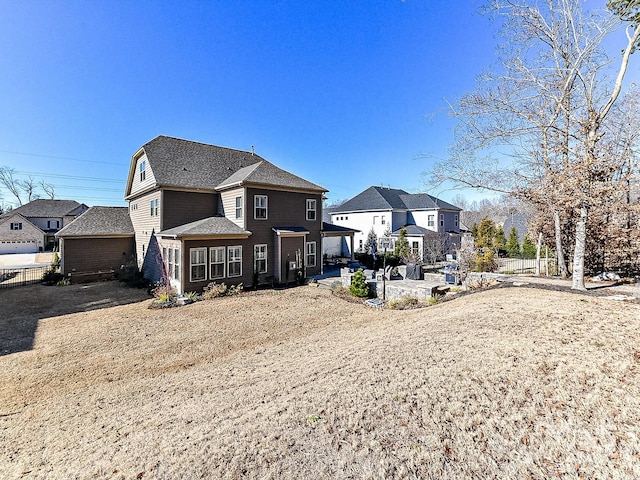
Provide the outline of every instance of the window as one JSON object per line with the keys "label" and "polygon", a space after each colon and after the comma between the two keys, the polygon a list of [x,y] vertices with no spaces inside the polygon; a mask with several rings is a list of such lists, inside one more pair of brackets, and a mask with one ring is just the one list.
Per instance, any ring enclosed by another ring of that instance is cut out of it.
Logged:
{"label": "window", "polygon": [[373,219],[373,223],[375,226],[378,222],[378,216],[374,216]]}
{"label": "window", "polygon": [[359,241],[359,251],[362,252],[363,250],[363,241],[361,238]]}
{"label": "window", "polygon": [[458,215],[455,215],[454,218],[454,226],[456,227],[460,226],[458,224],[459,219]]}
{"label": "window", "polygon": [[172,275],[174,279],[179,280],[180,278],[180,249],[176,248],[174,249],[173,250],[174,255],[173,268],[173,275]]}
{"label": "window", "polygon": [[153,218],[153,216],[158,216],[158,212],[159,200],[157,199],[155,199],[150,201],[150,214]]}
{"label": "window", "polygon": [[243,196],[239,196],[235,198],[235,218],[238,219],[242,218],[243,208]]}
{"label": "window", "polygon": [[440,227],[443,227],[444,225],[444,214],[440,214],[439,217],[439,221]]}
{"label": "window", "polygon": [[309,242],[307,243],[306,244],[306,263],[307,267],[315,267],[316,265],[316,242]]}
{"label": "window", "polygon": [[412,244],[411,250],[414,255],[418,255],[419,249],[419,244],[417,241],[413,241]]}
{"label": "window", "polygon": [[242,246],[235,246],[233,247],[228,247],[228,277],[242,276]]}
{"label": "window", "polygon": [[22,230],[22,224],[21,222],[17,222],[15,223],[11,223],[10,226],[10,230]]}
{"label": "window", "polygon": [[146,160],[145,162],[144,160],[140,162],[139,167],[140,177],[140,181],[143,182],[146,178]]}
{"label": "window", "polygon": [[190,251],[190,281],[192,282],[206,280],[206,248],[191,248]]}
{"label": "window", "polygon": [[130,203],[130,208],[132,211],[137,210],[138,206],[138,204],[136,203],[132,203],[131,205]]}
{"label": "window", "polygon": [[255,273],[267,273],[267,245],[254,245],[254,267]]}
{"label": "window", "polygon": [[58,229],[59,227],[59,220],[48,220],[47,223],[47,228],[50,229]]}
{"label": "window", "polygon": [[385,216],[382,216],[381,219],[381,224],[384,225],[385,225],[386,221],[385,220]]}
{"label": "window", "polygon": [[211,247],[210,250],[210,279],[224,278],[225,273],[225,247]]}
{"label": "window", "polygon": [[306,219],[309,221],[315,221],[316,219],[316,200],[314,199],[307,199],[306,202]]}
{"label": "window", "polygon": [[163,247],[163,257],[165,260],[165,264],[167,275],[171,278],[178,280],[180,279],[180,250],[176,248],[169,248]]}
{"label": "window", "polygon": [[430,227],[434,227],[435,225],[435,220],[434,215],[428,215],[428,226]]}
{"label": "window", "polygon": [[267,209],[268,199],[266,195],[254,195],[254,219],[267,219]]}

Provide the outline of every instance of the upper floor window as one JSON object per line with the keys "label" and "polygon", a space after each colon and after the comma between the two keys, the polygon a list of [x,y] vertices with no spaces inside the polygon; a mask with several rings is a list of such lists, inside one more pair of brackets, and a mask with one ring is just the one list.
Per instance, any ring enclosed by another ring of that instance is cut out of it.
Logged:
{"label": "upper floor window", "polygon": [[268,199],[266,195],[254,195],[254,219],[267,219]]}
{"label": "upper floor window", "polygon": [[133,210],[137,210],[138,206],[138,204],[136,203],[131,203],[130,206],[130,210],[135,211]]}
{"label": "upper floor window", "polygon": [[381,224],[384,225],[386,223],[385,216],[381,216]]}
{"label": "upper floor window", "polygon": [[22,223],[20,222],[10,223],[10,230],[22,230]]}
{"label": "upper floor window", "polygon": [[428,215],[428,226],[430,227],[434,227],[435,225],[435,216],[433,215]]}
{"label": "upper floor window", "polygon": [[50,229],[58,229],[59,227],[59,220],[48,220],[47,223],[47,228]]}
{"label": "upper floor window", "polygon": [[159,212],[159,201],[158,199],[154,199],[150,201],[150,215],[153,216],[158,216]]}
{"label": "upper floor window", "polygon": [[241,196],[237,196],[239,197],[235,197],[235,218],[238,219],[242,218],[243,206],[243,197]]}
{"label": "upper floor window", "polygon": [[256,273],[267,273],[267,245],[254,245],[254,264],[255,262],[254,268]]}
{"label": "upper floor window", "polygon": [[191,248],[190,251],[190,282],[206,280],[206,258],[207,248]]}
{"label": "upper floor window", "polygon": [[315,221],[316,219],[316,200],[314,199],[307,199],[306,202],[306,219],[310,221]]}
{"label": "upper floor window", "polygon": [[373,223],[375,226],[378,222],[378,216],[374,216],[373,219]]}
{"label": "upper floor window", "polygon": [[458,223],[459,219],[458,215],[455,215],[454,220],[454,226],[457,227],[460,225]]}
{"label": "upper floor window", "polygon": [[144,160],[140,162],[139,166],[140,180],[141,182],[145,180],[146,178],[146,161]]}
{"label": "upper floor window", "polygon": [[445,226],[444,225],[444,214],[440,214],[439,217],[440,228],[441,227]]}

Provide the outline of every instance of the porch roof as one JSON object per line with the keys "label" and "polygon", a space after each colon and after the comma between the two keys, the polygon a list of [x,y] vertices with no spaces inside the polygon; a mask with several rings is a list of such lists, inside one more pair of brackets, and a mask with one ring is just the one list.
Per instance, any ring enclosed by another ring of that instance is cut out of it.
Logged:
{"label": "porch roof", "polygon": [[203,219],[159,232],[157,235],[161,237],[169,237],[178,238],[196,236],[200,237],[205,236],[215,237],[219,236],[226,237],[232,236],[239,237],[247,237],[251,235],[251,232],[243,229],[224,216],[214,216]]}

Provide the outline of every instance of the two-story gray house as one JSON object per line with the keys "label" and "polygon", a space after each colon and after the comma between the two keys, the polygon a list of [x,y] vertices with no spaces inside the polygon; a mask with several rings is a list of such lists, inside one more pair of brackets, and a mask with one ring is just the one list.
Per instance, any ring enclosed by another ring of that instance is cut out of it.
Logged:
{"label": "two-story gray house", "polygon": [[163,136],[159,136],[142,146],[132,157],[125,196],[129,204],[129,214],[135,234],[136,256],[141,267],[154,234],[171,285],[179,292],[200,291],[211,282],[251,285],[266,283],[286,283],[296,280],[296,275],[311,276],[321,272],[322,199],[326,189],[281,169],[254,153]]}

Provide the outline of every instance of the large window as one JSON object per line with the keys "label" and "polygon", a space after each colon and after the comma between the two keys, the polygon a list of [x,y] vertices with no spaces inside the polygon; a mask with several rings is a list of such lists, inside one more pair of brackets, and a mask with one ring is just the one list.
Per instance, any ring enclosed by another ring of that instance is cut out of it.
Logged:
{"label": "large window", "polygon": [[146,179],[146,161],[141,161],[139,165],[140,179],[141,183],[142,182]]}
{"label": "large window", "polygon": [[158,199],[154,199],[150,201],[150,214],[153,218],[153,216],[158,216],[159,212],[159,201]]}
{"label": "large window", "polygon": [[235,197],[235,215],[236,219],[238,219],[242,218],[243,206],[243,197],[241,196],[237,196],[239,197]]}
{"label": "large window", "polygon": [[267,245],[254,245],[254,268],[256,273],[267,273]]}
{"label": "large window", "polygon": [[306,219],[310,221],[315,221],[316,219],[316,200],[314,199],[307,199],[306,202]]}
{"label": "large window", "polygon": [[268,197],[265,195],[254,195],[254,219],[267,219],[268,201]]}
{"label": "large window", "polygon": [[190,281],[193,282],[199,281],[206,280],[206,258],[207,248],[191,248],[190,251],[190,270],[191,274]]}
{"label": "large window", "polygon": [[210,279],[212,280],[224,277],[225,273],[225,247],[211,247],[210,250]]}
{"label": "large window", "polygon": [[233,247],[228,247],[228,277],[234,277],[242,275],[242,246],[235,246]]}
{"label": "large window", "polygon": [[309,267],[315,267],[316,265],[316,242],[309,242],[307,243],[306,244],[306,266]]}

